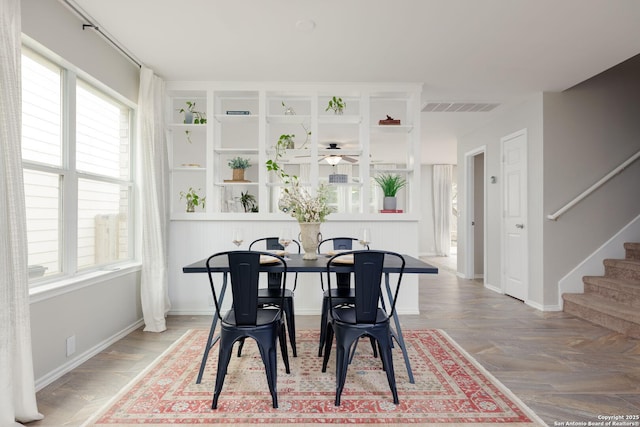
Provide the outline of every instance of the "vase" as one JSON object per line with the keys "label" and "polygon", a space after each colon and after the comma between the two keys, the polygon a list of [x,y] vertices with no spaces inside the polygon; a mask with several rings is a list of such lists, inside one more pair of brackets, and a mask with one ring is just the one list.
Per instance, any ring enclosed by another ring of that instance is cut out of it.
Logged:
{"label": "vase", "polygon": [[383,209],[386,210],[396,210],[397,205],[397,201],[396,197],[384,197],[383,202]]}
{"label": "vase", "polygon": [[300,240],[303,248],[305,252],[303,256],[303,260],[313,260],[317,259],[317,247],[321,239],[320,228],[321,223],[317,223],[299,223],[300,227]]}
{"label": "vase", "polygon": [[184,123],[187,124],[193,124],[194,118],[194,117],[193,113],[189,111],[185,111],[184,114]]}
{"label": "vase", "polygon": [[186,212],[193,213],[191,212],[195,212],[195,205],[193,203],[189,202],[187,204]]}
{"label": "vase", "polygon": [[233,173],[233,178],[232,176],[233,181],[244,181],[244,169],[236,168],[238,169],[232,169]]}

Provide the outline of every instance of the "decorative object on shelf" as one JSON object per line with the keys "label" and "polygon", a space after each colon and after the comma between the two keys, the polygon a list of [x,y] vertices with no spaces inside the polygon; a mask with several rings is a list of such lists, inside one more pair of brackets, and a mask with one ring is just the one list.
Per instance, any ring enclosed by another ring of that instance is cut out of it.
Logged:
{"label": "decorative object on shelf", "polygon": [[320,224],[326,220],[326,216],[332,212],[332,208],[327,205],[328,195],[326,186],[320,184],[314,195],[300,185],[298,177],[287,174],[278,162],[284,155],[287,149],[284,145],[280,147],[278,142],[274,159],[269,159],[266,163],[267,171],[274,171],[285,186],[283,187],[282,194],[278,204],[280,210],[296,218],[300,226],[300,240],[305,251],[303,258],[309,260],[317,259],[316,248],[321,239]]}
{"label": "decorative object on shelf", "polygon": [[178,112],[184,114],[184,118],[183,123],[188,124],[206,124],[207,121],[205,113],[195,110],[196,103],[191,101],[186,101],[186,108],[182,108],[178,110]]}
{"label": "decorative object on shelf", "polygon": [[328,105],[325,111],[333,110],[334,114],[338,115],[342,115],[346,106],[346,102],[345,102],[339,97],[334,96],[329,100]]}
{"label": "decorative object on shelf", "polygon": [[282,134],[280,136],[276,146],[276,150],[278,145],[282,146],[286,149],[294,149],[295,147],[295,143],[293,138],[296,136],[293,134]]}
{"label": "decorative object on shelf", "polygon": [[281,103],[284,108],[284,115],[294,115],[296,114],[295,110],[291,107],[287,106],[283,100]]}
{"label": "decorative object on shelf", "polygon": [[189,130],[185,130],[186,139],[189,144],[193,143],[192,142],[191,137],[191,131]]}
{"label": "decorative object on shelf", "polygon": [[397,201],[396,196],[397,192],[406,185],[406,180],[398,175],[385,173],[373,177],[382,190],[384,195],[383,206],[383,210],[396,210]]}
{"label": "decorative object on shelf", "polygon": [[226,113],[228,115],[250,115],[251,113],[250,111],[246,110],[227,110]]}
{"label": "decorative object on shelf", "polygon": [[[200,197],[196,191],[191,186],[187,192],[181,191],[180,194],[180,199],[186,199],[187,204],[186,208],[186,212],[190,212],[190,213],[195,211],[195,206],[199,206],[201,205],[204,210],[206,197]],[[201,189],[196,190],[201,192]]]}
{"label": "decorative object on shelf", "polygon": [[388,115],[387,114],[386,119],[379,120],[379,125],[399,125],[401,124],[401,120],[399,119],[395,119]]}
{"label": "decorative object on shelf", "polygon": [[258,212],[258,209],[256,205],[257,201],[254,195],[250,194],[247,189],[247,191],[241,193],[239,200],[243,208],[245,213],[250,212]]}
{"label": "decorative object on shelf", "polygon": [[245,181],[244,176],[244,171],[251,166],[249,159],[245,159],[240,157],[236,157],[229,160],[228,165],[233,171],[233,181]]}

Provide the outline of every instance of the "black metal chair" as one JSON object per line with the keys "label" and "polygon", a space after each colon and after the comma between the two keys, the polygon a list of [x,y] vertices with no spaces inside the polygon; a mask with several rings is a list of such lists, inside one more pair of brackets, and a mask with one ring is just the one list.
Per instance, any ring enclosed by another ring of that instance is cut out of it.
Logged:
{"label": "black metal chair", "polygon": [[[261,309],[258,298],[258,286],[261,255],[275,257],[267,260],[280,264],[283,268],[281,285],[284,290],[287,270],[287,263],[282,257],[265,252],[253,251],[229,251],[215,254],[208,258],[206,263],[209,280],[217,315],[221,325],[219,344],[219,357],[212,405],[212,409],[216,409],[235,342],[249,337],[255,340],[265,367],[267,380],[274,408],[278,408],[276,383],[277,371],[276,341],[279,341],[286,372],[290,373],[286,339],[285,323],[282,314],[282,301],[279,306]],[[224,316],[220,314],[221,303],[215,290],[213,276],[213,265],[217,257],[227,257],[232,291],[232,307]]]}
{"label": "black metal chair", "polygon": [[[333,302],[338,305],[349,304],[353,304],[355,296],[354,290],[351,287],[351,273],[336,273],[336,281],[337,285],[332,294]],[[320,255],[325,249],[328,254],[330,250],[326,249],[329,245],[333,251],[349,251],[353,249],[353,242],[358,240],[357,238],[347,237],[337,237],[323,240],[318,244],[317,251]],[[320,276],[323,295],[321,314],[321,322],[319,344],[318,357],[321,357],[325,341],[325,333],[324,326],[326,323],[329,310],[329,290],[325,290],[323,275],[321,272]],[[375,344],[372,341],[373,355],[377,355]],[[370,249],[367,244],[366,249]]]}
{"label": "black metal chair", "polygon": [[[278,305],[284,302],[282,307],[285,315],[290,342],[293,356],[297,358],[295,318],[294,303],[294,293],[297,286],[298,273],[295,272],[293,288],[291,289],[281,287],[282,277],[282,273],[277,273],[269,272],[267,275],[267,288],[258,288],[258,300],[260,305],[264,307]],[[279,237],[265,237],[253,241],[249,246],[249,250],[254,250],[254,245],[264,242],[267,250],[284,250],[284,248],[279,242]],[[301,253],[301,248],[298,241],[292,240],[290,247],[293,246],[297,253]],[[237,355],[241,357],[242,348],[245,341],[241,341],[239,346]]]}
{"label": "black metal chair", "polygon": [[[329,294],[329,316],[325,326],[326,336],[322,372],[325,372],[330,355],[334,334],[336,342],[336,390],[335,405],[339,406],[352,350],[360,337],[369,336],[377,342],[380,355],[395,405],[399,403],[392,357],[392,335],[390,320],[393,315],[405,265],[405,261],[401,254],[387,251],[366,250],[348,252],[335,255],[328,260],[327,273],[347,257],[353,257],[355,304],[351,306],[339,306],[334,304],[331,291]],[[395,292],[388,302],[388,310],[380,303],[383,299],[383,266],[387,257],[397,258],[399,269]],[[333,289],[330,275],[327,281],[329,291]]]}

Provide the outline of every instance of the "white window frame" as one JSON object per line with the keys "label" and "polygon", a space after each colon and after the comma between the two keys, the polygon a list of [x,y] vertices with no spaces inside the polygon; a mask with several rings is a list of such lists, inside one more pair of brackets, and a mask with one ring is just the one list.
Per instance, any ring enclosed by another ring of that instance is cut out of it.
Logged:
{"label": "white window frame", "polygon": [[[135,118],[137,111],[137,105],[86,73],[34,42],[23,38],[23,48],[27,49],[61,68],[62,146],[62,159],[60,168],[23,159],[23,170],[40,171],[59,175],[62,179],[60,201],[60,233],[59,252],[61,273],[29,281],[31,303],[57,294],[61,288],[65,288],[64,292],[74,289],[84,287],[105,279],[105,276],[117,276],[140,269],[140,262],[138,258],[138,243],[136,193],[137,188],[136,159],[135,155],[137,147],[136,138]],[[76,112],[76,88],[79,79],[103,94],[120,103],[130,110],[129,119],[130,175],[127,181],[75,170],[76,132],[75,124]],[[77,270],[78,242],[78,180],[83,178],[110,183],[125,184],[129,192],[129,198],[127,219],[128,235],[128,259]]]}

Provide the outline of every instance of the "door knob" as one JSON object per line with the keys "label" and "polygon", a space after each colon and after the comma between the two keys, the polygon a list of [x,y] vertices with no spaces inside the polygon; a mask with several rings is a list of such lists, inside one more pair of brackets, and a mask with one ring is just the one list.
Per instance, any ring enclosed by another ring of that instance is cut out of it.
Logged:
{"label": "door knob", "polygon": [[524,227],[524,224],[516,224],[515,227],[521,229],[525,228]]}

